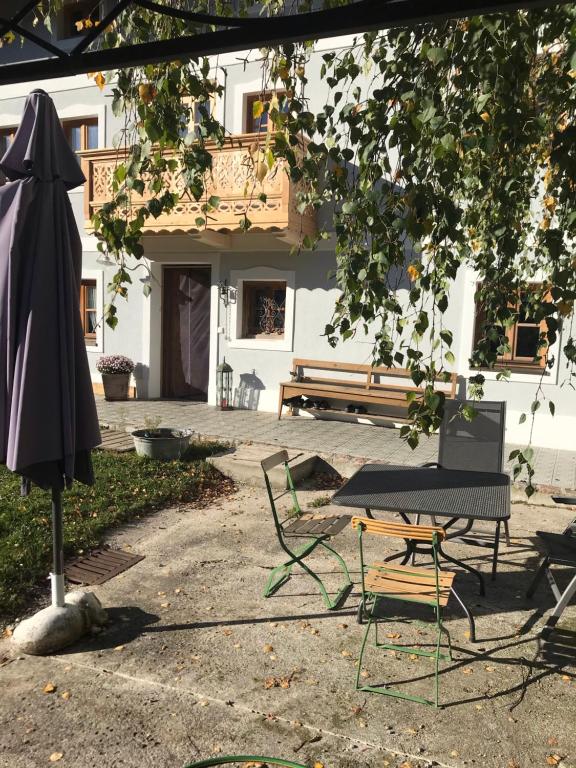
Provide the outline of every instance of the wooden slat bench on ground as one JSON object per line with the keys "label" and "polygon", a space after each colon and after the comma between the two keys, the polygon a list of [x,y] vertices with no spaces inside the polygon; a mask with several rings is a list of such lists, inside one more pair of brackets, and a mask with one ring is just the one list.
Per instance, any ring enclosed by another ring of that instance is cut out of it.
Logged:
{"label": "wooden slat bench on ground", "polygon": [[[317,416],[324,415],[354,417],[345,410],[348,405],[363,406],[367,411],[357,416],[377,423],[381,421],[407,422],[408,418],[408,404],[406,397],[409,392],[415,393],[417,397],[422,395],[424,388],[413,385],[410,372],[406,369],[350,363],[304,359],[293,359],[292,380],[280,383],[278,418],[280,419],[287,400],[301,396],[314,400],[326,400],[328,408],[319,409],[315,408],[305,409]],[[456,394],[456,373],[452,372],[446,382],[440,375],[436,379],[439,389],[448,399],[454,399]],[[327,372],[327,375],[316,376],[316,371]],[[304,375],[309,370],[313,375]]]}

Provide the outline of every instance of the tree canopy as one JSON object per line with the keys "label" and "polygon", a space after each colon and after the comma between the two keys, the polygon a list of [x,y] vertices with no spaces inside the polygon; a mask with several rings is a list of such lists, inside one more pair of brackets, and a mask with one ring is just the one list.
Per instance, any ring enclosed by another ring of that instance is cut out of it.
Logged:
{"label": "tree canopy", "polygon": [[[545,399],[541,381],[561,357],[563,379],[572,386],[576,353],[573,329],[576,270],[574,239],[576,232],[576,6],[562,5],[541,10],[518,11],[368,33],[322,57],[323,106],[312,112],[306,88],[314,42],[290,44],[258,51],[262,74],[262,96],[254,105],[255,118],[266,111],[273,130],[261,135],[249,152],[257,181],[280,160],[300,190],[299,209],[328,207],[332,222],[315,239],[303,238],[299,248],[313,249],[319,241],[335,235],[339,298],[325,333],[332,346],[366,329],[375,329],[374,363],[409,367],[415,384],[424,387],[424,397],[410,399],[411,424],[402,433],[412,446],[440,425],[444,397],[434,388],[435,379],[455,363],[452,347],[454,331],[445,321],[459,270],[466,265],[478,275],[477,297],[484,321],[469,362],[479,372],[470,381],[471,396],[482,397],[485,370],[497,366],[500,379],[511,375],[503,361],[510,349],[507,331],[522,315],[541,325],[537,356],[544,364],[528,418],[533,418]],[[210,99],[224,91],[210,59],[190,59],[108,73],[115,114],[123,117],[112,197],[93,218],[99,248],[115,257],[119,265],[110,287],[115,296],[125,296],[130,282],[128,260],[143,258],[142,231],[147,219],[171,211],[180,195],[166,184],[166,170],[180,173],[185,194],[204,204],[196,225],[203,227],[220,200],[206,195],[213,153],[230,139],[209,107]],[[145,10],[116,21],[105,33],[106,46],[147,40],[149,18]],[[516,471],[528,468],[528,493],[532,492],[532,451],[515,452]],[[185,20],[165,19],[166,34],[185,33]],[[107,305],[108,324],[117,324],[115,300]],[[249,231],[251,198],[249,194],[241,226]],[[134,207],[132,194],[146,192],[146,201]],[[274,13],[277,2],[268,0],[263,9]],[[248,0],[240,5],[243,13],[255,4]],[[197,119],[196,132],[182,130]],[[101,87],[105,78],[99,73],[94,78]]]}

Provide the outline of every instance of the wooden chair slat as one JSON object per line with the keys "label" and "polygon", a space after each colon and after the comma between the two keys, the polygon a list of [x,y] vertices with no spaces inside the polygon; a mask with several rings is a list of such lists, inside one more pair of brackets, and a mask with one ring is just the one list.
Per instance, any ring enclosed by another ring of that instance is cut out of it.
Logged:
{"label": "wooden chair slat", "polygon": [[362,526],[363,531],[367,533],[405,539],[432,542],[435,533],[439,542],[444,540],[446,536],[444,529],[439,526],[430,526],[412,525],[401,523],[394,523],[362,517],[352,517],[352,526],[355,530],[360,526]]}
{"label": "wooden chair slat", "polygon": [[268,457],[261,461],[261,466],[264,472],[268,472],[275,467],[282,463],[288,461],[288,453],[286,450],[282,450]]}

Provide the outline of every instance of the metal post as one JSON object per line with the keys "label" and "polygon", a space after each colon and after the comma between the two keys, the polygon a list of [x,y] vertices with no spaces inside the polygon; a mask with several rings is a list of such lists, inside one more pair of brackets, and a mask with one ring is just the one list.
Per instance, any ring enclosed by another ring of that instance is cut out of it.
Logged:
{"label": "metal post", "polygon": [[52,595],[52,605],[56,607],[64,607],[65,601],[65,589],[63,559],[63,537],[61,488],[52,488],[52,521],[53,543],[53,568],[50,575],[51,579]]}

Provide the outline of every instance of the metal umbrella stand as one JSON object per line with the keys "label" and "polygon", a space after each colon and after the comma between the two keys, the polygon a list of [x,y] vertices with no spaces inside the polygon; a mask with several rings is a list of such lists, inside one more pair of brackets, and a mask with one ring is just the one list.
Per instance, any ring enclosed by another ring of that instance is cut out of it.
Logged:
{"label": "metal umbrella stand", "polygon": [[81,322],[79,300],[81,276],[82,246],[67,191],[83,184],[85,180],[75,156],[66,139],[52,100],[44,91],[35,90],[26,99],[22,120],[14,140],[0,162],[0,168],[9,181],[0,188],[0,364],[4,374],[0,380],[0,462],[23,477],[21,491],[26,496],[32,483],[51,492],[53,548],[52,587],[52,607],[21,623],[13,635],[23,651],[36,653],[51,652],[74,640],[86,623],[79,608],[64,597],[62,491],[76,481],[91,485],[94,481],[90,451],[101,441]]}

